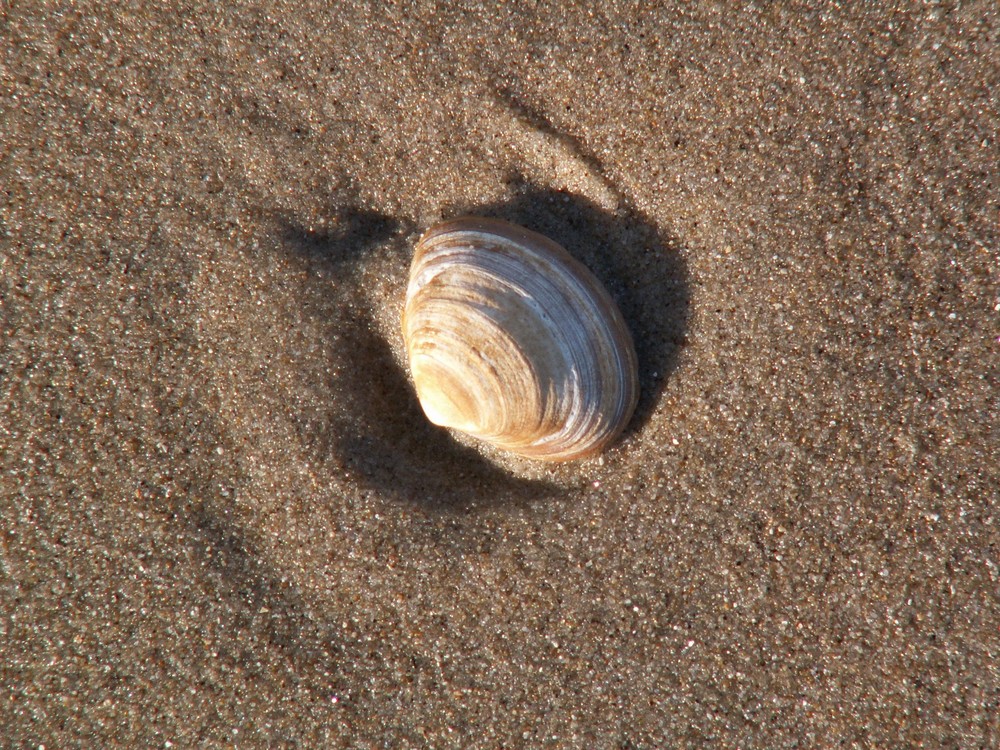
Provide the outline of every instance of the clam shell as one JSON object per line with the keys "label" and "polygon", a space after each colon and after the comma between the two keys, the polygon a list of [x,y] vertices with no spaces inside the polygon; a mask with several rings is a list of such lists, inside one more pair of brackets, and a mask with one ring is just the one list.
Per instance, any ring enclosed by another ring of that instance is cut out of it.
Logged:
{"label": "clam shell", "polygon": [[593,275],[558,244],[541,235],[503,220],[465,217],[438,224],[425,233],[418,242],[413,259],[402,322],[411,373],[422,408],[431,422],[470,434],[500,448],[535,459],[563,462],[600,452],[620,434],[634,411],[638,397],[637,361],[632,338],[614,301]]}

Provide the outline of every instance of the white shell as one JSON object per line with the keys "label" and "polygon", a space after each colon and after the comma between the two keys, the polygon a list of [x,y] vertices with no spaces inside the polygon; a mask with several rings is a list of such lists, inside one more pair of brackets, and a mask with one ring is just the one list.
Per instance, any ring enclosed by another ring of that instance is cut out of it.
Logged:
{"label": "white shell", "polygon": [[411,269],[402,323],[411,372],[422,408],[431,422],[460,431],[526,457],[556,462],[599,453],[620,434],[634,411],[638,397],[637,361],[632,339],[616,304],[594,276],[555,242],[510,222],[467,216],[440,224],[427,231],[417,244]]}

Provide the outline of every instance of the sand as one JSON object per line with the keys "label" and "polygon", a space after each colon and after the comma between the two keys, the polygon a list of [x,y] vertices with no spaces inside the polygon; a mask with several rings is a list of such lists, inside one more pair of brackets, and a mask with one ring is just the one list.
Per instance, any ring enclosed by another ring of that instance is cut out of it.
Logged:
{"label": "sand", "polygon": [[[647,3],[529,4],[488,13],[477,5],[295,2],[224,8],[204,3],[7,3],[0,15],[0,739],[2,747],[582,747],[996,747],[1000,742],[1000,459],[997,276],[1000,265],[1000,16],[994,3],[909,4],[873,11],[705,3],[653,9]],[[412,243],[431,222],[468,211],[513,219],[561,241],[612,289],[637,339],[644,396],[624,441],[600,459],[551,467],[503,457],[430,427],[417,406],[402,358],[398,319]]]}

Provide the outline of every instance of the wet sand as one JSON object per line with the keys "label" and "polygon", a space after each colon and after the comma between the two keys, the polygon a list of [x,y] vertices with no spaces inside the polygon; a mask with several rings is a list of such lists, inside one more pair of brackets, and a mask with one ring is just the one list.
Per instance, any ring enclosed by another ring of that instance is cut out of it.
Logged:
{"label": "wet sand", "polygon": [[[655,10],[613,1],[573,10],[558,2],[488,15],[474,6],[294,3],[225,10],[194,3],[0,10],[0,746],[8,747],[840,747],[996,747],[1000,742],[1000,506],[997,271],[1000,266],[1000,14],[991,2],[854,13],[698,5]],[[561,241],[611,288],[636,337],[644,395],[623,442],[600,459],[551,467],[498,456],[429,426],[418,409],[401,355],[398,319],[412,243],[431,222],[467,211],[513,219]]]}

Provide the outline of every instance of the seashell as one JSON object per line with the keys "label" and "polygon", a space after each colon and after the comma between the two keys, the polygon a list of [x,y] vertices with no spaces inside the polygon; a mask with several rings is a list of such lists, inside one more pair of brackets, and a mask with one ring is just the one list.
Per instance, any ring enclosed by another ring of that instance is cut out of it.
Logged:
{"label": "seashell", "polygon": [[546,237],[506,221],[476,217],[464,217],[435,225],[419,239],[412,263],[402,323],[410,369],[421,406],[431,423],[458,430],[518,455],[548,461],[564,461],[596,454],[618,437],[634,411],[638,398],[637,361],[633,341],[617,305],[597,279],[562,247]]}

